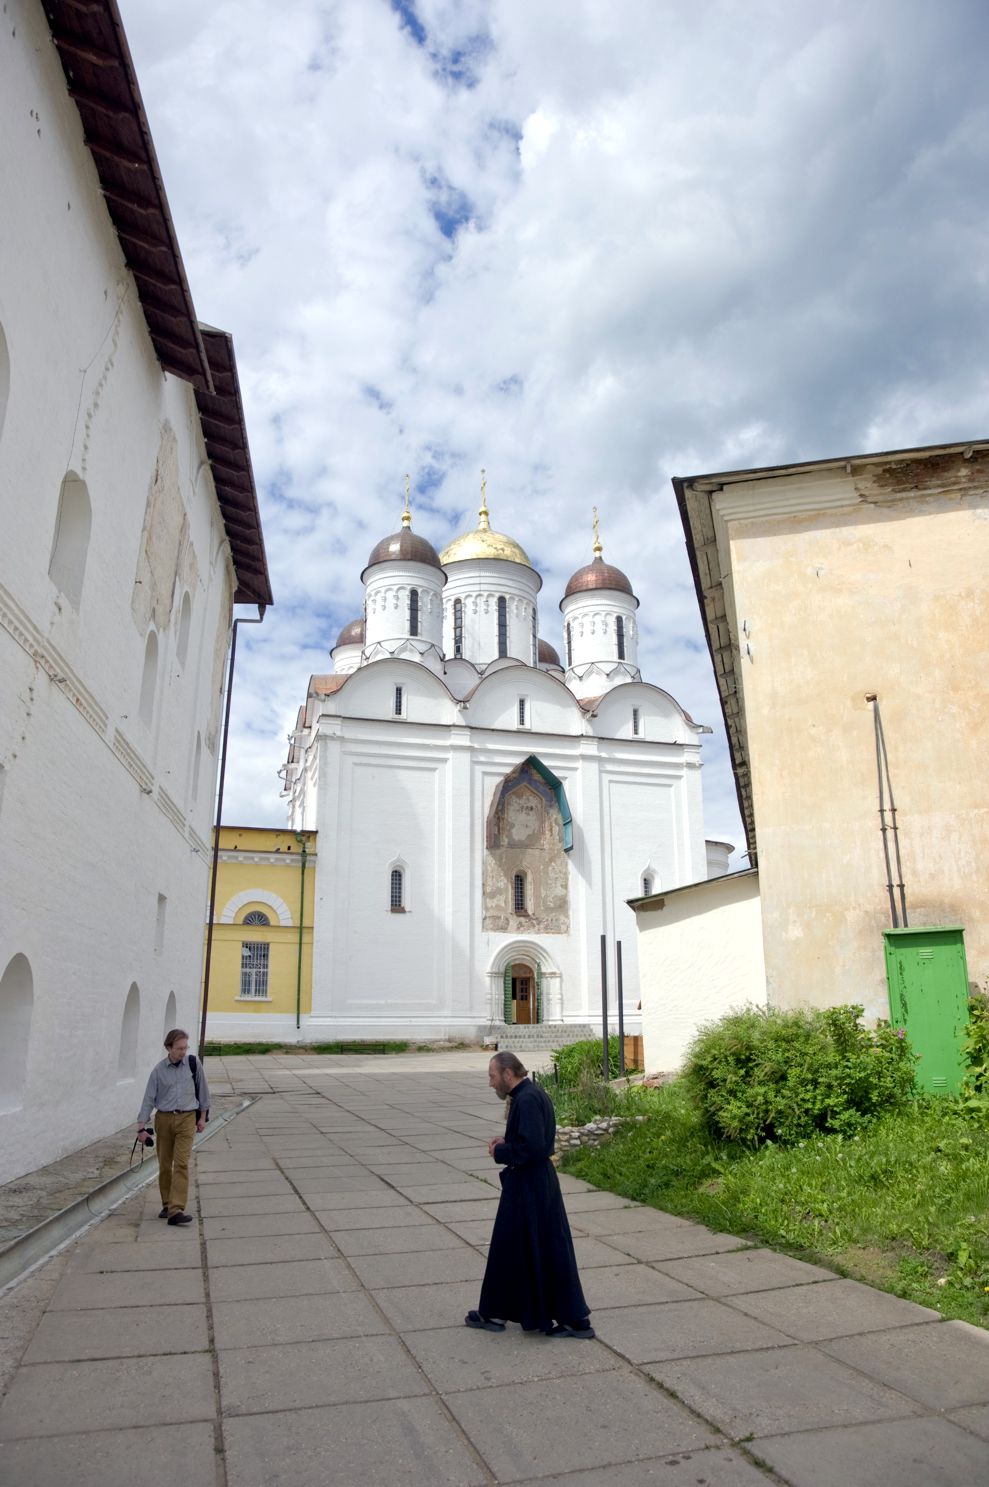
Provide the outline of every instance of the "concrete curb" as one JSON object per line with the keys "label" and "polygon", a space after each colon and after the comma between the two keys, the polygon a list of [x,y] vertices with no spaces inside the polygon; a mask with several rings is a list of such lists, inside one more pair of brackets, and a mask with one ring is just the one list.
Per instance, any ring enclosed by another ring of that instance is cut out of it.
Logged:
{"label": "concrete curb", "polygon": [[[32,1270],[158,1176],[158,1160],[153,1157],[112,1177],[21,1236],[0,1253],[0,1296],[18,1283]],[[194,1139],[194,1151],[256,1101],[258,1095],[244,1100],[240,1106],[217,1117]]]}

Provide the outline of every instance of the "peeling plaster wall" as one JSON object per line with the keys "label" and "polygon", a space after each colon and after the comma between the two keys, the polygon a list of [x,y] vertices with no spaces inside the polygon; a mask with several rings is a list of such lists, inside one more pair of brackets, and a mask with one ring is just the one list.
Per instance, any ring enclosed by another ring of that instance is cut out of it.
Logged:
{"label": "peeling plaster wall", "polygon": [[[769,998],[774,1005],[861,1001],[871,1015],[888,1015],[881,933],[890,923],[879,818],[873,716],[868,694],[879,697],[897,809],[910,924],[964,924],[970,981],[982,985],[989,974],[989,905],[984,888],[989,849],[989,776],[985,756],[989,717],[989,461],[977,453],[869,465],[815,483],[836,509],[816,509],[728,521],[737,622],[745,622],[752,654],[741,661],[758,841]],[[786,481],[752,481],[764,502]]]}
{"label": "peeling plaster wall", "polygon": [[[569,933],[569,863],[563,847],[561,814],[552,790],[528,765],[510,775],[497,793],[488,822],[483,870],[483,930],[518,935],[541,933],[558,935]],[[526,875],[528,911],[522,914],[514,912],[514,877],[520,872]]]}

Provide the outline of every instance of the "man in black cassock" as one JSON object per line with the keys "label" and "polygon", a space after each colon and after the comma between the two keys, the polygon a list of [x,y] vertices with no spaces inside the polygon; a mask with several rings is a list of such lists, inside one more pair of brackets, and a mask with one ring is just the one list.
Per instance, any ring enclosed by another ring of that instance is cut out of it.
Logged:
{"label": "man in black cassock", "polygon": [[478,1308],[465,1316],[466,1325],[491,1331],[504,1331],[506,1320],[517,1322],[527,1331],[539,1330],[556,1337],[594,1338],[579,1278],[572,1238],[556,1171],[550,1160],[554,1150],[556,1123],[552,1103],[543,1089],[533,1083],[518,1058],[510,1052],[498,1052],[489,1063],[489,1084],[502,1099],[512,1097],[504,1138],[490,1140],[488,1152],[504,1169],[501,1174],[502,1186]]}

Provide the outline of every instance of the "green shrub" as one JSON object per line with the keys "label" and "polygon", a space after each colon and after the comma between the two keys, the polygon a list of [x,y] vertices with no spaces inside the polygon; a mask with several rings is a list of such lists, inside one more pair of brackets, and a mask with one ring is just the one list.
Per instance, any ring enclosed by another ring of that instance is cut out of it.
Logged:
{"label": "green shrub", "polygon": [[828,1131],[849,1135],[867,1118],[903,1104],[914,1089],[914,1059],[904,1036],[883,1023],[872,1032],[861,1025],[862,1006],[850,1005],[805,1011],[749,1010],[733,1013],[698,1033],[689,1051],[684,1074],[687,1089],[713,1136],[754,1146],[767,1142],[791,1144]]}
{"label": "green shrub", "polygon": [[966,1069],[962,1090],[962,1100],[970,1114],[989,1117],[989,994],[983,992],[972,996],[969,1002],[968,1022],[962,1048]]}
{"label": "green shrub", "polygon": [[[602,1041],[598,1039],[576,1042],[553,1052],[552,1061],[559,1084],[575,1088],[587,1075],[593,1080],[602,1080],[603,1072]],[[618,1037],[613,1036],[608,1038],[609,1078],[617,1078],[619,1071]]]}

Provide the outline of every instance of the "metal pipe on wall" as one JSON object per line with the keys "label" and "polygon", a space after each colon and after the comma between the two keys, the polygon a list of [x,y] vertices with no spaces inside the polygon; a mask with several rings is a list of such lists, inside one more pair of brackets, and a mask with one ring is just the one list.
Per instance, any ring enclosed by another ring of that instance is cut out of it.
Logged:
{"label": "metal pipe on wall", "polygon": [[625,1075],[624,1026],[623,1001],[623,975],[622,944],[619,939],[616,943],[616,987],[618,1031],[618,1059],[619,1075]]}
{"label": "metal pipe on wall", "polygon": [[607,975],[607,946],[606,935],[602,934],[600,938],[602,1005],[602,1044],[603,1077],[606,1083],[610,1077],[610,1067],[608,1043],[608,998]]}

